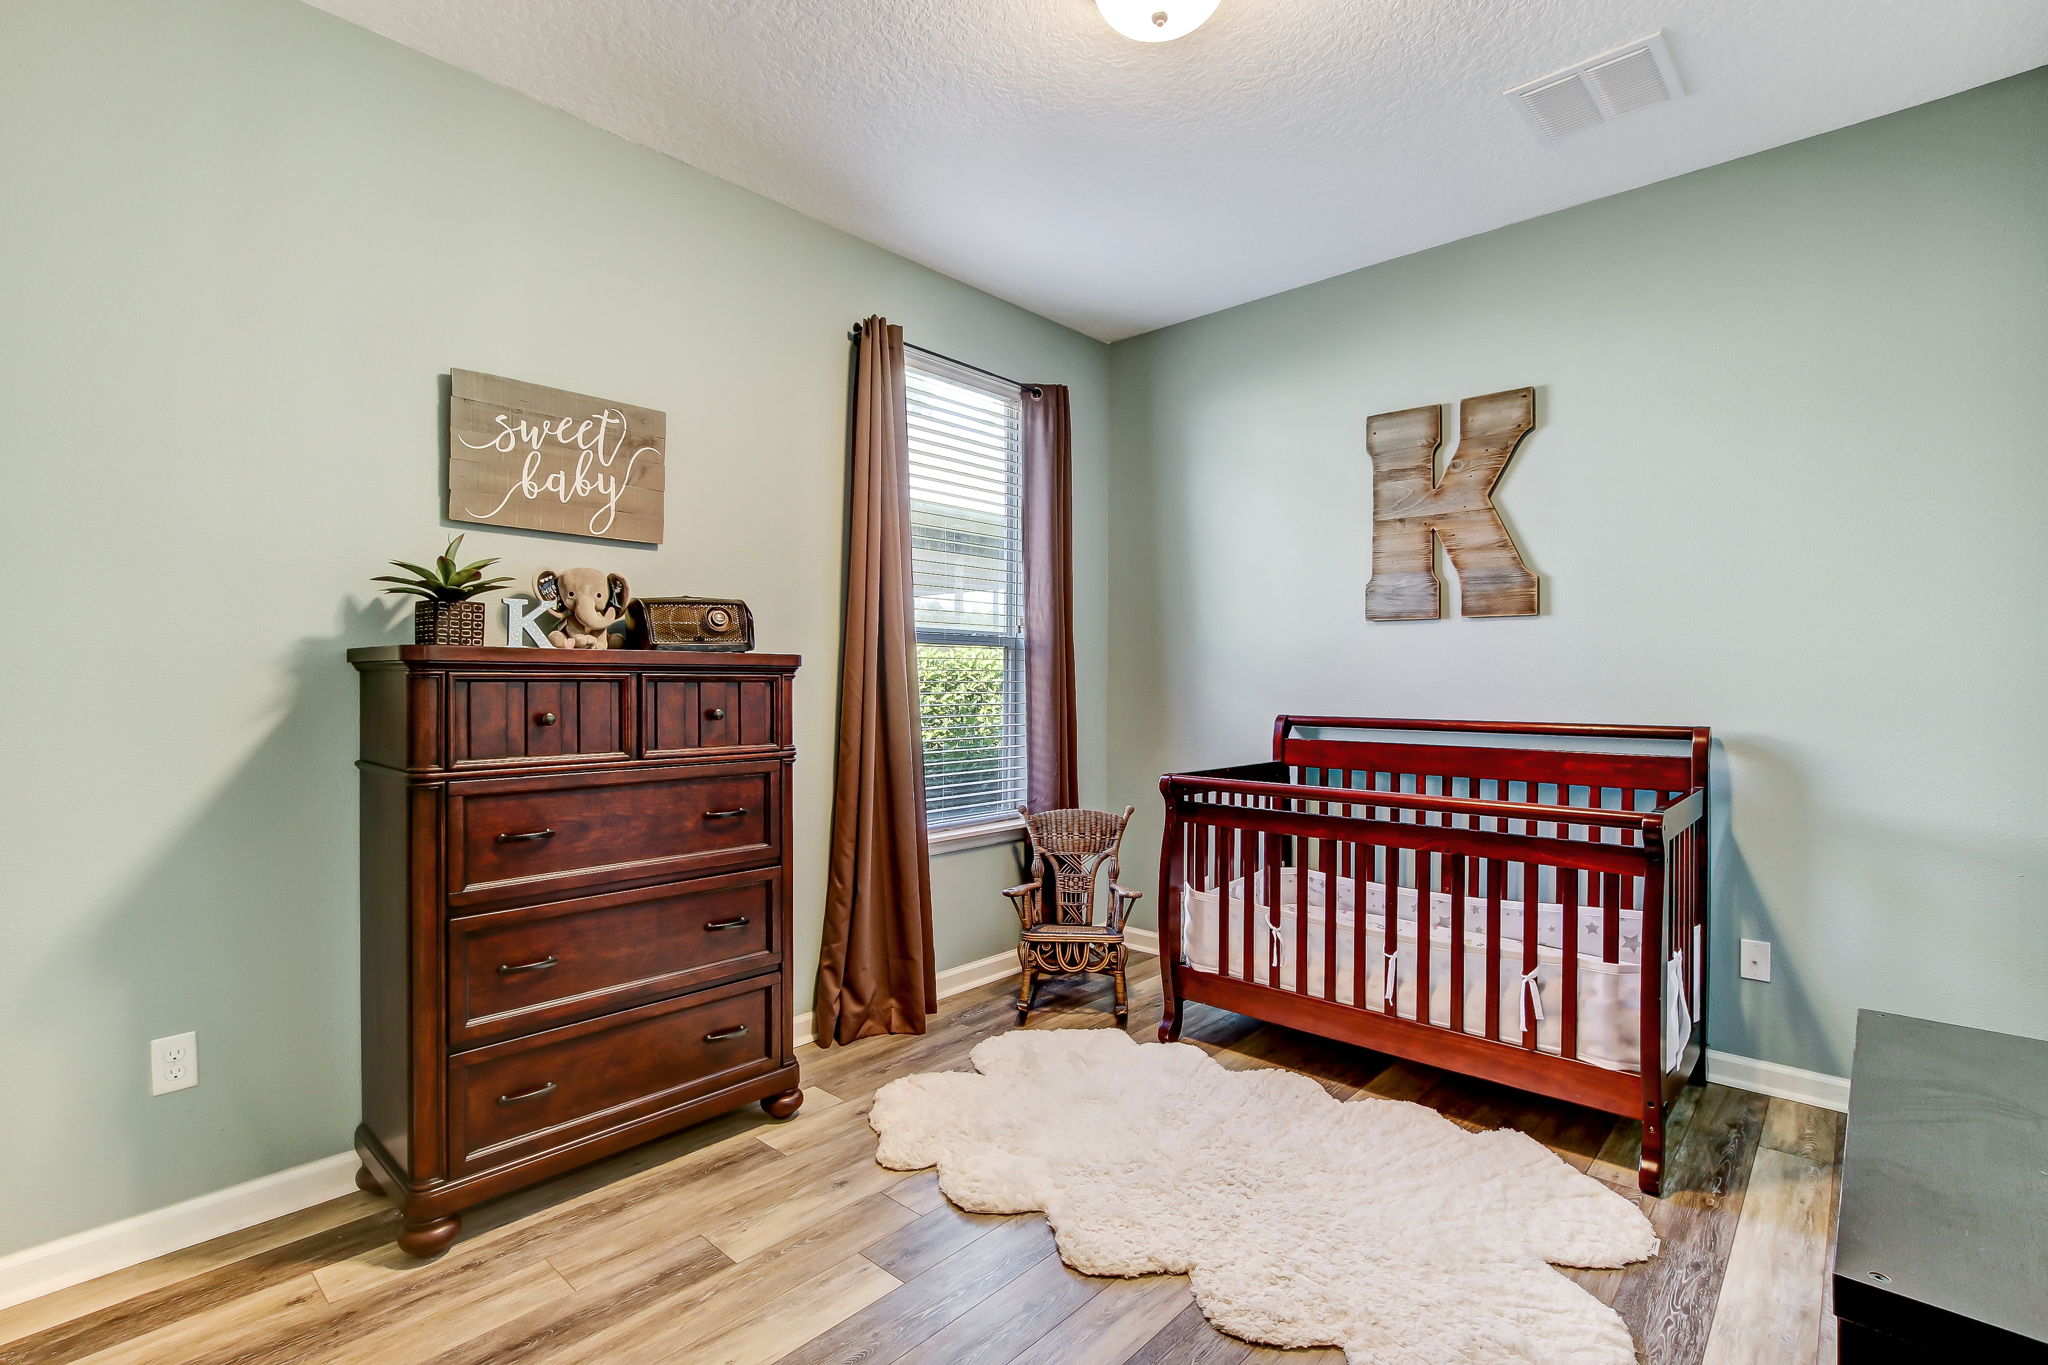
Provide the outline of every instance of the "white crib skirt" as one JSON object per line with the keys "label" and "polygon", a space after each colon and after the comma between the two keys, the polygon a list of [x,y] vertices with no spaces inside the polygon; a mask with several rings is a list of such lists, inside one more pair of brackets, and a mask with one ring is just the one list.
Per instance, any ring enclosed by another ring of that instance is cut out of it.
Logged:
{"label": "white crib skirt", "polygon": [[[1227,921],[1232,976],[1316,998],[1325,996],[1324,943],[1329,890],[1323,872],[1281,868],[1277,922],[1267,910],[1265,879],[1255,876],[1252,962],[1243,962],[1247,887],[1242,877],[1231,885]],[[1600,940],[1603,910],[1581,906],[1577,937],[1578,1059],[1627,1073],[1640,1070],[1640,912],[1621,911],[1618,962],[1604,962]],[[1355,982],[1356,879],[1336,879],[1335,1000],[1416,1020],[1416,891],[1398,887],[1396,953],[1387,954],[1384,884],[1366,882],[1365,982]],[[1498,942],[1501,1037],[1519,1043],[1525,1021],[1534,1021],[1538,1051],[1562,1053],[1563,906],[1546,902],[1537,906],[1538,963],[1533,977],[1524,978],[1522,902],[1502,899]],[[1485,1036],[1486,902],[1468,895],[1464,938],[1463,1030]],[[1219,971],[1219,895],[1183,885],[1182,914],[1185,961],[1199,971]],[[1449,1028],[1452,895],[1438,891],[1431,894],[1429,1023]],[[1663,1050],[1665,1070],[1677,1064],[1692,1029],[1683,952],[1674,952],[1666,965]],[[1304,920],[1308,926],[1307,981],[1296,983],[1297,933]],[[1298,892],[1306,880],[1305,912]]]}

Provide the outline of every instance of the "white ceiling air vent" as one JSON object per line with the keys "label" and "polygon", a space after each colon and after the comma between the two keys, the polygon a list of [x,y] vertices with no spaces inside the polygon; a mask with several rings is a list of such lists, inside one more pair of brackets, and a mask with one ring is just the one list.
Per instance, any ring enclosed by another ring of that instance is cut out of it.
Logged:
{"label": "white ceiling air vent", "polygon": [[1553,139],[1648,106],[1676,99],[1684,93],[1661,31],[1648,38],[1599,55],[1506,92],[1546,138]]}
{"label": "white ceiling air vent", "polygon": [[1521,91],[1520,96],[1524,109],[1547,137],[1555,138],[1601,122],[1605,117],[1596,103],[1586,81],[1575,73]]}

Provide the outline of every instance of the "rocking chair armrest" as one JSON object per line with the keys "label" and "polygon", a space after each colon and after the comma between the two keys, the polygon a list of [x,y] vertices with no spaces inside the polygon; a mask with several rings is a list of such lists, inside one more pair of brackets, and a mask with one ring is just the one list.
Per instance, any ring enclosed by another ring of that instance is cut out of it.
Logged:
{"label": "rocking chair armrest", "polygon": [[1042,894],[1042,884],[1033,882],[1006,889],[1001,893],[1011,900],[1014,908],[1022,921],[1028,925],[1032,922],[1032,913]]}
{"label": "rocking chair armrest", "polygon": [[1130,890],[1111,881],[1109,888],[1114,904],[1110,907],[1109,918],[1111,927],[1121,931],[1125,924],[1132,906],[1144,893]]}
{"label": "rocking chair armrest", "polygon": [[1133,891],[1115,883],[1110,883],[1110,890],[1117,897],[1126,903],[1133,902],[1141,898],[1144,893],[1139,891]]}

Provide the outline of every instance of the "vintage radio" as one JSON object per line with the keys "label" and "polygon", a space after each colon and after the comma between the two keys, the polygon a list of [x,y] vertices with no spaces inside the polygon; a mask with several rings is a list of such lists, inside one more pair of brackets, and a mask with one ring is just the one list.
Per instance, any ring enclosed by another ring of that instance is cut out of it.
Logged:
{"label": "vintage radio", "polygon": [[635,598],[627,608],[630,647],[651,649],[744,652],[753,650],[754,636],[752,616],[746,604],[738,601],[677,597]]}

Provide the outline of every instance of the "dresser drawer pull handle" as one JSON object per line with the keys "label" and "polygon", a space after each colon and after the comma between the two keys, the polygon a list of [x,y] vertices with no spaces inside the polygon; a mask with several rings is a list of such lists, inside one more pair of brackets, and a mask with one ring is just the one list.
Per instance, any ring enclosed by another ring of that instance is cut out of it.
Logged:
{"label": "dresser drawer pull handle", "polygon": [[721,921],[708,923],[703,927],[708,931],[712,931],[739,928],[747,926],[750,921],[748,917],[743,916]]}
{"label": "dresser drawer pull handle", "polygon": [[550,711],[542,713],[536,717],[536,724],[543,727],[552,726],[558,723],[559,717],[555,712]]}
{"label": "dresser drawer pull handle", "polygon": [[716,811],[707,811],[703,818],[707,820],[734,818],[746,815],[749,808],[741,807],[728,810]]}
{"label": "dresser drawer pull handle", "polygon": [[551,1081],[534,1089],[516,1094],[502,1095],[498,1097],[497,1104],[506,1105],[542,1098],[557,1089],[557,1084]]}
{"label": "dresser drawer pull handle", "polygon": [[551,828],[545,828],[540,830],[515,833],[501,833],[496,836],[496,841],[500,843],[530,842],[552,838],[557,833]]}
{"label": "dresser drawer pull handle", "polygon": [[719,708],[711,708],[706,713],[707,718],[715,721],[724,719],[727,713],[725,709],[721,707]]}
{"label": "dresser drawer pull handle", "polygon": [[743,1024],[707,1033],[704,1037],[705,1042],[715,1042],[740,1037],[748,1032],[748,1026]]}
{"label": "dresser drawer pull handle", "polygon": [[520,964],[502,964],[497,969],[497,973],[502,976],[525,972],[546,970],[558,965],[558,959],[551,954],[539,960]]}

